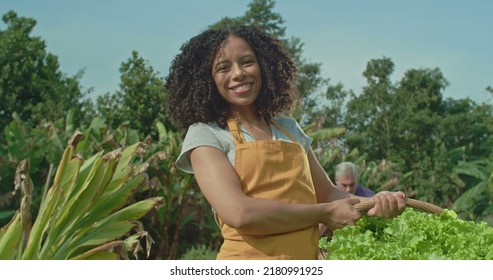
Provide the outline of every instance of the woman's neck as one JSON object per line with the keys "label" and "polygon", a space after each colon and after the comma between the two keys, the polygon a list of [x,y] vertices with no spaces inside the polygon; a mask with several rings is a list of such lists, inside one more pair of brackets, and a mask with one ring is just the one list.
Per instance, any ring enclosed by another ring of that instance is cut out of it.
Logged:
{"label": "woman's neck", "polygon": [[237,112],[233,115],[239,123],[257,140],[272,139],[272,133],[271,129],[267,120],[260,116],[254,113],[244,114]]}
{"label": "woman's neck", "polygon": [[235,118],[240,124],[245,125],[259,126],[265,122],[263,118],[261,116],[253,115],[249,115],[237,114]]}
{"label": "woman's neck", "polygon": [[244,108],[231,108],[231,116],[237,120],[240,124],[251,124],[253,125],[261,123],[263,120],[255,110],[250,107],[248,108],[242,107]]}

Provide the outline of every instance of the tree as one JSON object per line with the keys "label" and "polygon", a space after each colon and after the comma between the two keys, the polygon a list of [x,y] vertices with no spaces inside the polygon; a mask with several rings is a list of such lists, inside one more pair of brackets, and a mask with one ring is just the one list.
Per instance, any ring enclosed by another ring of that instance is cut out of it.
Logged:
{"label": "tree", "polygon": [[410,196],[448,207],[465,191],[477,182],[461,174],[456,166],[461,162],[478,160],[491,153],[492,130],[491,105],[484,104],[479,105],[468,99],[456,100],[443,98],[443,92],[449,84],[439,69],[409,69],[398,83],[393,83],[390,78],[394,68],[393,62],[388,58],[370,60],[363,74],[367,80],[367,84],[359,96],[351,94],[343,124],[349,130],[343,142],[347,150],[359,149],[371,161],[388,160],[398,165],[398,172],[402,174],[398,187]]}
{"label": "tree", "polygon": [[352,94],[347,106],[347,112],[345,124],[350,132],[347,141],[349,146],[354,147],[358,147],[373,159],[390,159],[392,151],[391,144],[391,133],[393,108],[392,107],[392,97],[394,90],[394,86],[391,81],[390,77],[394,69],[394,65],[390,58],[384,57],[380,59],[374,59],[369,61],[363,75],[367,80],[367,86],[363,87],[363,92],[358,96]]}
{"label": "tree", "polygon": [[272,11],[275,5],[275,0],[254,0],[248,5],[249,9],[245,14],[245,19],[248,24],[254,25],[259,27],[276,38],[280,38],[284,37],[285,33],[285,29],[282,25],[285,21],[279,13],[275,13]]}
{"label": "tree", "polygon": [[9,11],[2,18],[8,27],[4,30],[0,30],[0,130],[4,128],[12,119],[12,114],[16,112],[23,120],[32,125],[47,121],[54,121],[64,117],[70,109],[74,110],[74,117],[76,124],[81,123],[86,115],[92,113],[92,101],[83,99],[87,93],[82,90],[79,81],[83,73],[79,72],[74,77],[68,77],[59,70],[59,65],[57,56],[47,52],[45,43],[41,38],[30,36],[36,24],[33,18],[18,17],[14,11]]}
{"label": "tree", "polygon": [[[439,69],[412,69],[407,71],[401,81],[395,93],[395,107],[392,111],[400,113],[396,117],[396,121],[397,135],[393,136],[392,142],[401,146],[412,148],[410,149],[401,149],[400,153],[403,159],[422,159],[425,155],[430,156],[441,142],[442,136],[439,131],[440,124],[442,121],[444,111],[442,93],[448,84]],[[406,168],[410,168],[415,161],[406,160]]]}
{"label": "tree", "polygon": [[209,26],[209,28],[219,28],[223,26],[252,25],[256,26],[276,38],[281,39],[285,36],[285,27],[281,26],[284,24],[284,20],[281,15],[272,11],[275,5],[275,0],[254,0],[248,4],[249,10],[246,11],[244,16],[236,17],[237,18],[224,17],[218,22]]}
{"label": "tree", "polygon": [[467,157],[462,160],[469,161],[477,160],[491,154],[493,143],[493,124],[492,119],[493,108],[491,104],[478,104],[468,98],[455,100],[448,97],[443,103],[443,118],[440,127],[440,134],[442,139],[449,149],[455,147],[465,147]]}
{"label": "tree", "polygon": [[154,128],[157,121],[165,123],[166,127],[173,127],[169,121],[165,107],[166,92],[163,86],[164,80],[144,59],[140,57],[137,51],[133,51],[130,58],[125,62],[121,64],[120,70],[121,76],[120,89],[113,94],[107,93],[97,99],[97,109],[112,127],[116,127],[125,122],[132,128],[137,130],[142,138],[149,135],[158,136]]}

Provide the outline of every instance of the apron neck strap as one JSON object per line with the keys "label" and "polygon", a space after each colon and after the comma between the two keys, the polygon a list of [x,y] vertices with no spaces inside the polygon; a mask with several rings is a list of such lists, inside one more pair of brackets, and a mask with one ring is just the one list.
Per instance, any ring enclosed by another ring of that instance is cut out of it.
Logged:
{"label": "apron neck strap", "polygon": [[[241,143],[245,143],[246,141],[238,121],[237,120],[233,118],[229,118],[227,121],[228,126],[233,137],[235,144]],[[269,121],[271,123],[275,126],[283,133],[290,138],[293,143],[297,143],[298,142],[291,133],[290,133],[276,121],[275,122],[274,118],[270,118]]]}
{"label": "apron neck strap", "polygon": [[291,133],[290,133],[276,121],[275,122],[274,118],[270,118],[269,121],[274,125],[283,133],[290,138],[293,143],[297,143],[298,142]]}
{"label": "apron neck strap", "polygon": [[239,123],[236,119],[232,118],[230,118],[227,120],[227,124],[233,137],[235,144],[239,144],[244,143],[246,142],[243,134],[240,127]]}

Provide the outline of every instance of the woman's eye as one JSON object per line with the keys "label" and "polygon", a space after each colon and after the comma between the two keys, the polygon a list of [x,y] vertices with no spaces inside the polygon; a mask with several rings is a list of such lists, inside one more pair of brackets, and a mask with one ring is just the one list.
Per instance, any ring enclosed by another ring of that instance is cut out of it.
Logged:
{"label": "woman's eye", "polygon": [[220,66],[222,67],[218,67],[216,71],[219,72],[225,72],[230,68],[226,66]]}
{"label": "woman's eye", "polygon": [[243,63],[245,65],[249,65],[253,64],[253,60],[244,60]]}

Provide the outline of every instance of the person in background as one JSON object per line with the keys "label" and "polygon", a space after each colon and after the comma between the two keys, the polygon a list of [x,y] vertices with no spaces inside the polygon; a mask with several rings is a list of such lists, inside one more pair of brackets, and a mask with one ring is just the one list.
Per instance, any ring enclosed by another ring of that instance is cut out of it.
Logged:
{"label": "person in background", "polygon": [[374,207],[368,210],[368,216],[395,217],[403,211],[406,205],[403,192],[383,193],[370,198],[359,197],[336,189],[325,171],[317,160],[311,147],[312,139],[305,134],[295,119],[286,116],[298,97],[294,95],[297,69],[288,51],[280,40],[274,39],[254,26],[239,26],[207,30],[193,37],[181,47],[180,52],[172,62],[165,86],[169,94],[167,102],[169,113],[177,127],[186,131],[181,151],[175,166],[186,172],[193,173],[200,189],[211,206],[224,240],[216,259],[317,259],[320,234],[318,228],[320,222],[332,230],[354,224],[363,215],[353,206],[363,201],[372,202]]}
{"label": "person in background", "polygon": [[341,162],[336,166],[335,173],[335,181],[337,188],[343,191],[353,194],[357,196],[366,197],[371,197],[375,195],[375,192],[368,188],[362,186],[358,183],[359,176],[358,170],[355,164],[351,162]]}

